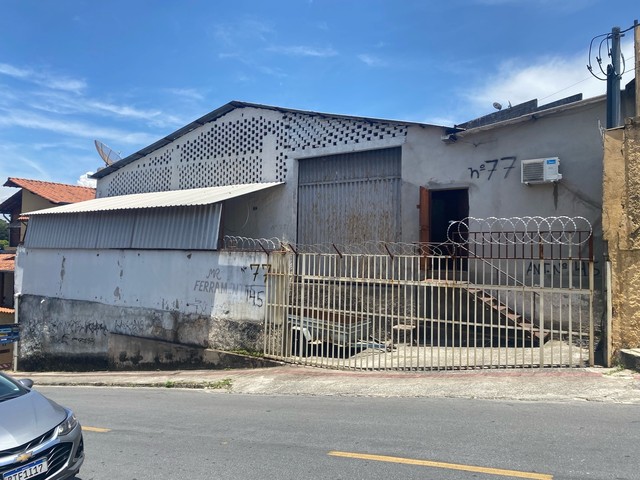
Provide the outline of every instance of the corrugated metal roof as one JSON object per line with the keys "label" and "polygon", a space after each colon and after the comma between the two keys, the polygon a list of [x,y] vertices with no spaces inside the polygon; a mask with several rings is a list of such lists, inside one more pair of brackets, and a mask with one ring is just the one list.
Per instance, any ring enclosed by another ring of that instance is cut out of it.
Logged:
{"label": "corrugated metal roof", "polygon": [[151,208],[197,206],[215,204],[236,197],[248,194],[282,184],[283,182],[246,184],[160,192],[143,193],[101,198],[27,213],[27,215],[40,215],[78,213],[125,210],[130,210]]}
{"label": "corrugated metal roof", "polygon": [[68,213],[56,215],[36,215],[31,218],[24,242],[25,248],[74,249],[169,249],[192,250],[216,250],[218,246],[222,203],[217,204],[177,207],[133,209],[114,211]]}

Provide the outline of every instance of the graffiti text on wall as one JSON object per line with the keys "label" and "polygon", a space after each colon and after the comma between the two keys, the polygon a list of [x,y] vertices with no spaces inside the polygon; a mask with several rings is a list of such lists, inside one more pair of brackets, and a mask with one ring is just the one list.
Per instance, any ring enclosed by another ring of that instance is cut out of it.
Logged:
{"label": "graffiti text on wall", "polygon": [[[488,181],[492,179],[492,178],[507,179],[512,169],[515,169],[516,157],[514,156],[510,156],[506,157],[502,157],[498,159],[487,160],[482,163],[476,168],[468,167],[471,179],[479,179],[486,176]],[[499,175],[499,172],[503,172],[503,175]]]}
{"label": "graffiti text on wall", "polygon": [[209,269],[209,271],[207,274],[206,279],[210,279],[212,278],[216,280],[221,280],[221,273],[219,268],[215,268],[213,269]]}
{"label": "graffiti text on wall", "polygon": [[[569,262],[565,261],[546,261],[542,263],[535,261],[530,261],[527,267],[526,273],[529,274],[540,275],[541,273],[545,275],[558,275],[562,274],[567,275],[571,269],[573,275],[585,276],[585,277],[589,275],[589,263],[585,261],[573,261]],[[594,276],[598,276],[601,272],[597,267],[597,260],[594,264]]]}
{"label": "graffiti text on wall", "polygon": [[98,337],[106,338],[108,331],[107,327],[104,323],[96,321],[85,322],[72,319],[65,322],[57,323],[57,322],[50,324],[48,333],[52,343],[64,344],[68,345],[71,342],[76,342],[82,344],[95,344]]}
{"label": "graffiti text on wall", "polygon": [[[241,284],[228,282],[223,279],[223,271],[219,268],[213,268],[209,269],[204,279],[195,280],[192,291],[213,294],[213,298],[218,293],[230,294],[238,296],[244,291],[244,299],[247,304],[254,307],[260,308],[264,305],[265,289],[264,284],[259,284],[252,283],[263,279],[266,283],[266,277],[271,269],[271,264],[265,264],[258,263],[254,264],[250,264],[249,267],[241,267],[241,272],[251,274],[251,284]],[[189,301],[188,306],[196,309],[196,313],[201,313],[208,307],[200,300]]]}
{"label": "graffiti text on wall", "polygon": [[246,292],[247,298],[247,303],[248,303],[256,307],[262,307],[264,303],[264,287],[257,285],[247,286]]}
{"label": "graffiti text on wall", "polygon": [[[247,287],[247,302],[255,307],[261,308],[264,304],[264,285],[251,285]],[[253,274],[253,281],[256,281],[261,273],[264,282],[266,283],[267,279],[267,275],[271,270],[271,264],[250,264],[250,267]]]}

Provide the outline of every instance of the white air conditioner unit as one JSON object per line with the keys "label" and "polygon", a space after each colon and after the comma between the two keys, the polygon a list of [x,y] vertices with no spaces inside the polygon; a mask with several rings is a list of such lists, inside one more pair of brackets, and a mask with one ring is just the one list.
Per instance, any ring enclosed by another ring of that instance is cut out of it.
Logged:
{"label": "white air conditioner unit", "polygon": [[562,179],[562,176],[559,172],[559,166],[560,162],[558,157],[553,157],[549,158],[544,158],[525,160],[521,160],[521,182],[524,184],[539,184],[556,182]]}

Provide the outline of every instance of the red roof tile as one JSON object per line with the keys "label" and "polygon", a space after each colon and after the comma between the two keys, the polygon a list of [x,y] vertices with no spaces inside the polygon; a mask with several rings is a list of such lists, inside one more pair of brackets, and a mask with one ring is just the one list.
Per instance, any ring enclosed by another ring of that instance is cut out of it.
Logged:
{"label": "red roof tile", "polygon": [[14,271],[15,267],[15,258],[16,254],[14,253],[9,254],[3,253],[5,254],[0,254],[0,271]]}
{"label": "red roof tile", "polygon": [[53,203],[60,204],[66,204],[95,199],[95,188],[84,187],[65,184],[26,179],[14,178],[9,177],[3,186],[22,188]]}
{"label": "red roof tile", "polygon": [[6,307],[0,307],[0,313],[11,314],[15,314],[15,309]]}

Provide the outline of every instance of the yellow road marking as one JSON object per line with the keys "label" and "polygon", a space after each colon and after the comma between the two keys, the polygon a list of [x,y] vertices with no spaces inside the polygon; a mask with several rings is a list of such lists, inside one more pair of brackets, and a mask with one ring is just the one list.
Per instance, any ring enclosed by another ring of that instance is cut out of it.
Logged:
{"label": "yellow road marking", "polygon": [[330,451],[328,455],[332,456],[356,459],[369,460],[394,463],[423,466],[480,473],[529,479],[540,480],[552,480],[553,476],[548,474],[544,474],[501,469],[440,462],[388,456],[335,451]]}
{"label": "yellow road marking", "polygon": [[82,429],[84,431],[96,432],[103,433],[109,432],[112,430],[110,429],[97,427],[85,426],[83,424]]}

